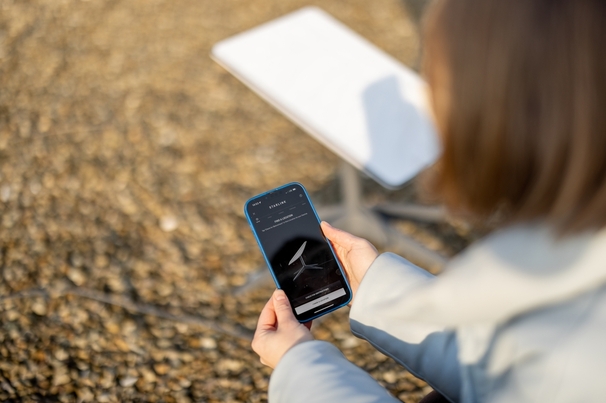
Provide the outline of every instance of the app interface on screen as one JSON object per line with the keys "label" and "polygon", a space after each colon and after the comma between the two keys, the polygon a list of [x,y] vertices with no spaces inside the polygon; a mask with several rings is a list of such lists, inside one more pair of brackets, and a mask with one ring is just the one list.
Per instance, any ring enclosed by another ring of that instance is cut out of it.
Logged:
{"label": "app interface on screen", "polygon": [[267,199],[262,198],[252,201],[248,206],[250,218],[280,286],[286,292],[297,315],[314,316],[340,302],[347,293],[343,277],[333,254],[323,236],[315,215],[303,190],[298,186],[292,186]]}

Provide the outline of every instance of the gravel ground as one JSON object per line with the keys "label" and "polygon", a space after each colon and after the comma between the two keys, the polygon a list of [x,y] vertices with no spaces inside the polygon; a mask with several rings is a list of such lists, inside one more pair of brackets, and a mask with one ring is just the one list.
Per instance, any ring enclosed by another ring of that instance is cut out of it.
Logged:
{"label": "gravel ground", "polygon": [[[241,211],[243,202],[252,195],[288,181],[302,181],[320,201],[335,199],[338,159],[261,100],[208,58],[210,48],[215,42],[313,2],[292,0],[0,0],[0,401],[61,401],[264,402],[270,373],[250,349],[249,339],[259,311],[273,289],[269,284],[237,298],[232,293],[261,263],[261,257]],[[415,63],[419,40],[402,3],[395,0],[314,2],[406,64]],[[405,402],[417,402],[428,387],[349,332],[346,308],[313,325],[316,337],[334,342],[353,361],[364,368]],[[422,226],[400,221],[399,227],[450,255],[464,247],[471,236],[456,226]],[[413,189],[388,193],[366,179],[364,185],[372,200],[415,198]]]}

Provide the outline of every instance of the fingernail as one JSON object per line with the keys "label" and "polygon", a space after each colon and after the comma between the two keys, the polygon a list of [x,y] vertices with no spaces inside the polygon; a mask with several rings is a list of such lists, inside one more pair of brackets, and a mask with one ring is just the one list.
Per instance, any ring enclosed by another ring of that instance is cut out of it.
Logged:
{"label": "fingernail", "polygon": [[282,293],[277,293],[275,297],[275,298],[277,301],[281,301],[286,299],[285,295]]}

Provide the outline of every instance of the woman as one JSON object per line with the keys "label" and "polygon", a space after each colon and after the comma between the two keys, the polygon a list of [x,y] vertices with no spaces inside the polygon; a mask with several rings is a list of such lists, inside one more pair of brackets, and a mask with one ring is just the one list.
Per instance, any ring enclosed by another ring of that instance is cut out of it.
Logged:
{"label": "woman", "polygon": [[[389,355],[452,402],[603,402],[606,398],[606,220],[606,3],[602,0],[437,0],[430,10],[426,27],[424,72],[429,84],[433,109],[443,145],[443,155],[435,168],[434,187],[452,211],[480,219],[499,217],[501,227],[453,260],[442,274],[435,277],[394,254],[378,254],[369,242],[322,224],[347,272],[354,294],[350,315],[351,331]],[[331,344],[314,340],[307,328],[295,321],[283,292],[276,291],[261,313],[252,347],[266,364],[275,368],[270,384],[269,399],[273,402],[388,402],[396,400],[363,371],[352,364]]]}

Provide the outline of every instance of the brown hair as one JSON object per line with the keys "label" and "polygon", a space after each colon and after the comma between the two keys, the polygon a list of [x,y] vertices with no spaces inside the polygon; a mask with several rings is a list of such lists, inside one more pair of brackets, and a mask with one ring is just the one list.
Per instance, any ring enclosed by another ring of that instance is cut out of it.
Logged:
{"label": "brown hair", "polygon": [[424,72],[430,86],[436,121],[442,136],[443,154],[435,167],[434,188],[449,207],[484,219],[498,211],[504,211],[509,222],[543,219],[555,225],[562,234],[606,226],[606,0],[436,0],[431,8],[426,22]]}

